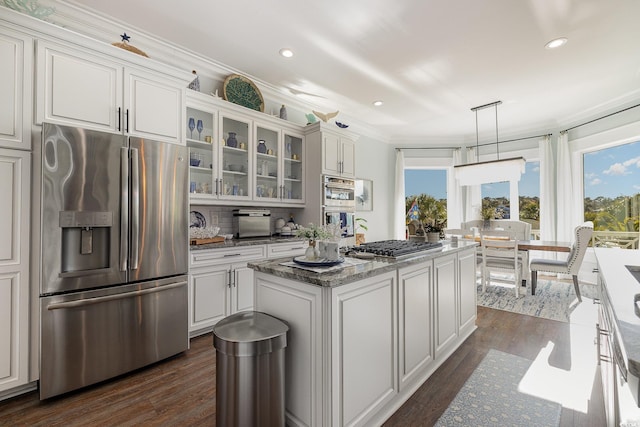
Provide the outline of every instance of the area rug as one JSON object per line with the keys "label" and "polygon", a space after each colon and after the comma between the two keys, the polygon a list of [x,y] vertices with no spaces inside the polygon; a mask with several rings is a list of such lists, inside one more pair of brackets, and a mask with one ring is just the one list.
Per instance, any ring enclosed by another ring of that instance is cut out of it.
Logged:
{"label": "area rug", "polygon": [[437,427],[460,426],[509,426],[536,427],[551,426],[555,427],[559,425],[561,409],[560,404],[529,395],[518,391],[519,384],[527,372],[532,362],[524,358],[491,349],[471,375],[436,424]]}
{"label": "area rug", "polygon": [[[572,282],[564,282],[539,279],[536,289],[536,295],[531,295],[529,286],[520,288],[520,295],[517,299],[512,285],[506,285],[494,282],[487,286],[486,291],[482,292],[481,283],[478,279],[477,292],[477,304],[485,307],[566,322],[570,321],[571,314],[579,305]],[[598,297],[596,285],[580,284],[582,299],[582,304],[591,304],[592,300]]]}

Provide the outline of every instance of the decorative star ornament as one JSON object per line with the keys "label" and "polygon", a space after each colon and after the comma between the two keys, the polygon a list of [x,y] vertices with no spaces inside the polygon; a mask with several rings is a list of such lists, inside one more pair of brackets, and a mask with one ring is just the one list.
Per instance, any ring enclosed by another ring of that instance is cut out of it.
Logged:
{"label": "decorative star ornament", "polygon": [[130,36],[127,35],[126,32],[121,35],[121,37],[123,42],[128,42],[130,40]]}

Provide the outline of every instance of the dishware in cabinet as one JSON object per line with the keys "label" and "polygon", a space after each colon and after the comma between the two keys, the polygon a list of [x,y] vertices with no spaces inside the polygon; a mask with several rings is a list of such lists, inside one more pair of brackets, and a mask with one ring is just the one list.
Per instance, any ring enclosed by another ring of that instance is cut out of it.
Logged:
{"label": "dishware in cabinet", "polygon": [[186,139],[190,155],[190,186],[189,190],[191,199],[208,199],[216,196],[217,170],[214,153],[216,153],[214,136],[217,126],[215,110],[190,98],[187,98],[186,121]]}
{"label": "dishware in cabinet", "polygon": [[305,199],[304,196],[304,179],[305,175],[304,164],[304,136],[285,130],[283,133],[283,148],[284,152],[282,165],[281,198],[285,203],[303,203]]}
{"label": "dishware in cabinet", "polygon": [[304,192],[303,179],[304,175],[303,162],[304,155],[303,136],[289,130],[276,127],[271,127],[263,123],[255,123],[256,146],[255,150],[255,192],[254,199],[266,202],[281,202],[295,204],[304,203]]}
{"label": "dishware in cabinet", "polygon": [[249,154],[255,150],[253,140],[253,131],[250,120],[223,112],[219,112],[219,160],[218,167],[220,172],[217,177],[217,191],[219,199],[236,200],[252,200],[253,189],[252,174],[255,156]]}
{"label": "dishware in cabinet", "polygon": [[254,150],[255,160],[255,185],[254,198],[265,202],[278,200],[280,197],[280,179],[281,171],[280,164],[282,152],[280,140],[281,138],[281,130],[274,127],[268,127],[262,124],[255,124],[256,145]]}

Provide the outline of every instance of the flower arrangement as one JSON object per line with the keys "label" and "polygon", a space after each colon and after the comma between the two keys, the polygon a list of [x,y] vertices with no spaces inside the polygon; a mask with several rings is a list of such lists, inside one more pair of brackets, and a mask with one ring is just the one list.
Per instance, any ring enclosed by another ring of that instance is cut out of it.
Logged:
{"label": "flower arrangement", "polygon": [[296,233],[296,237],[303,237],[312,241],[320,240],[329,238],[333,236],[325,227],[321,226],[317,226],[312,223],[310,223],[308,227],[300,227]]}

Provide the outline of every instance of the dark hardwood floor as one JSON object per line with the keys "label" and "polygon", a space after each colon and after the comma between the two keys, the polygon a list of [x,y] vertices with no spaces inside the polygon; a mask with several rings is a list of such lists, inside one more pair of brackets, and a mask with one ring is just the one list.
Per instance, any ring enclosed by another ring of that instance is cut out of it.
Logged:
{"label": "dark hardwood floor", "polygon": [[[106,382],[42,402],[34,392],[0,402],[0,426],[132,426],[136,425],[191,426],[215,426],[215,352],[210,334],[192,340],[190,350],[171,359]],[[552,349],[545,360],[553,368],[565,373],[582,364],[571,357],[591,358],[595,366],[595,349],[592,345],[594,325],[576,325],[478,307],[478,329],[387,422],[384,426],[432,426],[490,348],[535,360],[552,342]],[[604,425],[604,410],[601,386],[597,372],[590,371],[584,375],[593,376],[592,387],[586,411],[576,410],[563,406],[560,426],[600,427]],[[591,346],[593,352],[575,351],[576,340]],[[553,388],[557,384],[549,383],[546,387]]]}

